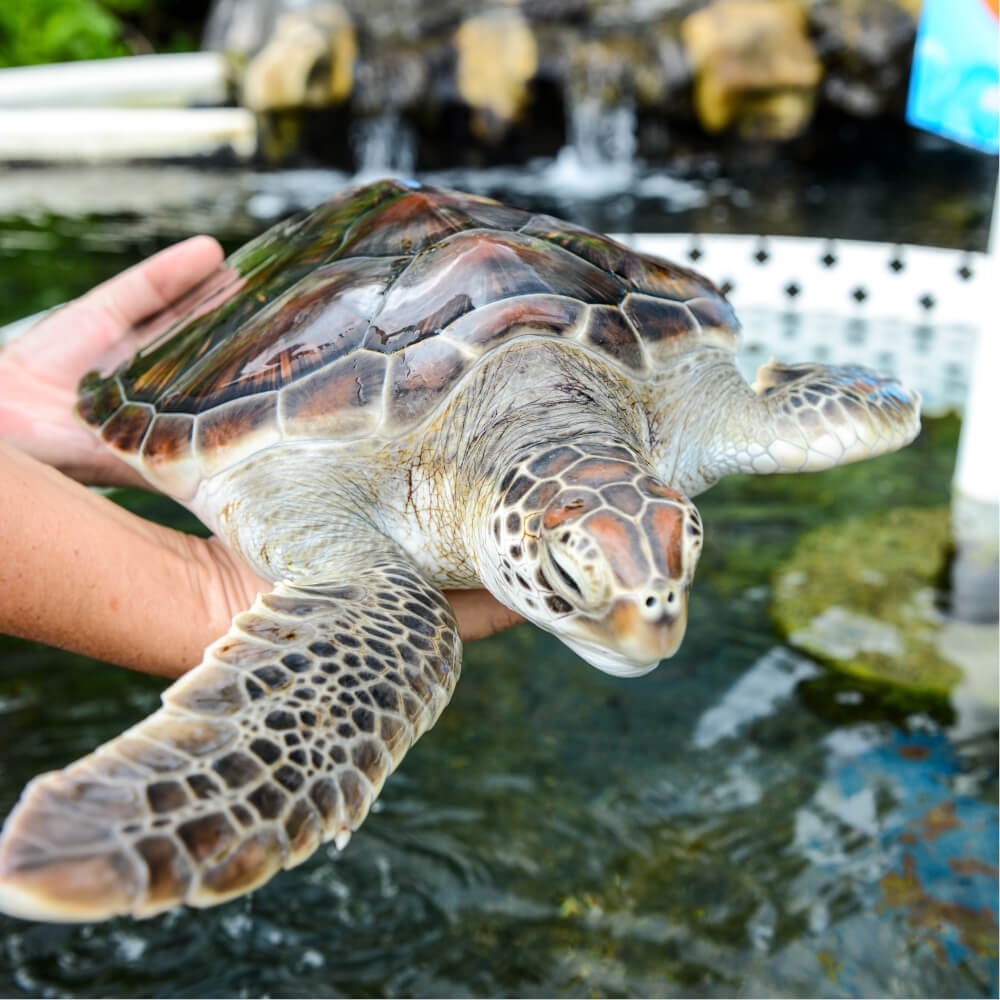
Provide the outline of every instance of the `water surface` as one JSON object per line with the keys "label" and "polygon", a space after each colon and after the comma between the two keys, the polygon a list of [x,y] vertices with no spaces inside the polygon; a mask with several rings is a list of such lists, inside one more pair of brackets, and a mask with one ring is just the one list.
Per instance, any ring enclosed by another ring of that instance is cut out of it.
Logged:
{"label": "water surface", "polygon": [[[707,536],[691,605],[688,635],[679,654],[646,677],[629,681],[608,677],[582,663],[557,641],[527,625],[469,646],[457,693],[438,725],[411,751],[345,853],[330,846],[251,896],[211,910],[180,910],[147,921],[61,927],[0,918],[0,996],[558,995],[563,996],[987,996],[996,994],[996,728],[964,725],[947,702],[920,702],[831,673],[783,644],[769,617],[773,572],[808,528],[897,505],[946,506],[958,427],[954,418],[929,422],[917,444],[897,455],[819,475],[728,480],[699,499]],[[7,813],[27,779],[85,753],[157,707],[160,682],[31,643],[0,641],[0,812]],[[0,228],[0,301],[13,317],[64,300],[157,246],[165,233],[138,234],[136,218],[17,221]],[[194,528],[193,521],[166,501],[126,492],[121,502],[170,523]]]}

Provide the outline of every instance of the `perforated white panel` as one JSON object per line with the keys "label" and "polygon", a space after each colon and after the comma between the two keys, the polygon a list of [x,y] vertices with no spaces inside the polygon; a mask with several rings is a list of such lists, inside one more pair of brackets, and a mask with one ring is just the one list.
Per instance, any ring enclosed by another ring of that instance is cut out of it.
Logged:
{"label": "perforated white panel", "polygon": [[691,266],[709,276],[728,296],[744,325],[744,347],[739,361],[748,376],[772,356],[787,362],[815,360],[830,363],[860,363],[898,376],[921,391],[928,414],[964,408],[976,336],[998,336],[986,292],[997,283],[986,255],[925,247],[786,237],[642,234],[618,238],[637,249]]}

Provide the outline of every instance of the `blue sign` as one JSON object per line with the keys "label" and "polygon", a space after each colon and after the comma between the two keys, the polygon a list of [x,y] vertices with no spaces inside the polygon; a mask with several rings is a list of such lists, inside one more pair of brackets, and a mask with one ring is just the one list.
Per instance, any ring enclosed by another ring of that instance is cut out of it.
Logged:
{"label": "blue sign", "polygon": [[1000,41],[996,0],[924,0],[917,37],[908,98],[907,119],[912,124],[987,152],[1000,152],[1000,69],[997,64]]}

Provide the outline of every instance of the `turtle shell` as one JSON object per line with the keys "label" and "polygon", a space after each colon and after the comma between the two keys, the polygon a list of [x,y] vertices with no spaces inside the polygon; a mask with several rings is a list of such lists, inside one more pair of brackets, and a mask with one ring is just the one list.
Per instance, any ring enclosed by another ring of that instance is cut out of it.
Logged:
{"label": "turtle shell", "polygon": [[562,337],[590,350],[627,375],[644,380],[677,354],[707,343],[735,351],[739,326],[725,298],[709,281],[694,272],[630,250],[612,240],[551,217],[511,208],[485,198],[396,181],[383,181],[339,193],[313,211],[282,222],[230,256],[218,272],[138,332],[146,346],[108,378],[92,372],[81,383],[78,412],[112,446],[169,492],[188,497],[199,480],[279,440],[313,438],[345,440],[400,435],[428,418],[483,355],[522,336]]}

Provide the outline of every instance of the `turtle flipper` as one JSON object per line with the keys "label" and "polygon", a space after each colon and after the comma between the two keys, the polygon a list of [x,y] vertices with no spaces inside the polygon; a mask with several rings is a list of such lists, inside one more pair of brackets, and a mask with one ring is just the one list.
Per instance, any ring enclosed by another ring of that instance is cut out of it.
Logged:
{"label": "turtle flipper", "polygon": [[772,360],[758,370],[753,388],[763,406],[759,422],[742,430],[748,444],[738,457],[739,471],[763,473],[809,471],[823,469],[895,451],[912,441],[920,430],[920,395],[893,379],[859,366],[831,366],[809,363],[788,366]]}
{"label": "turtle flipper", "polygon": [[0,843],[0,910],[25,918],[65,921],[102,919],[124,913],[147,917],[183,902],[205,907],[242,894],[308,857],[321,842],[332,839],[342,847],[364,819],[385,780],[414,741],[434,723],[453,691],[460,669],[461,645],[449,606],[436,587],[423,580],[400,555],[368,567],[351,586],[281,585],[234,619],[230,632],[207,649],[202,664],[165,691],[162,709],[78,762],[32,780],[6,823]]}

